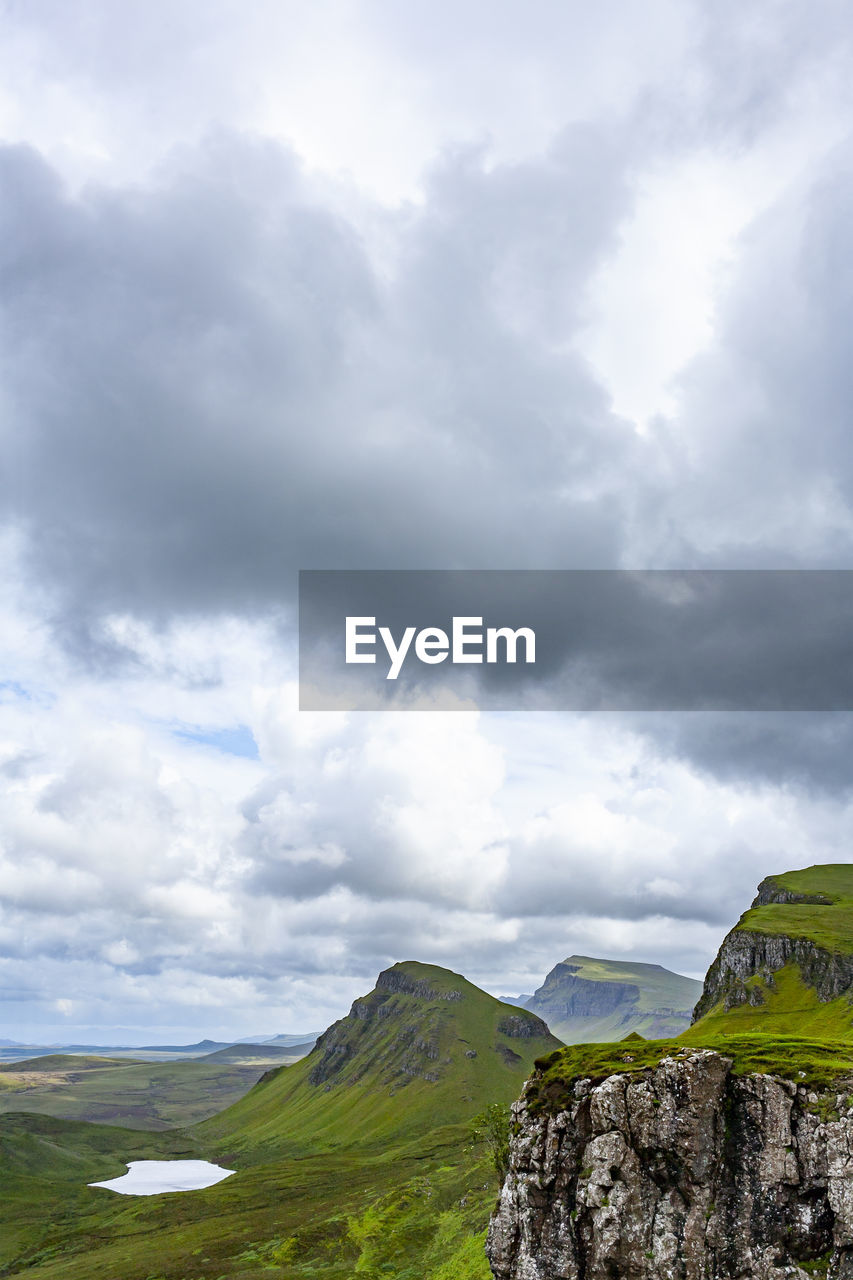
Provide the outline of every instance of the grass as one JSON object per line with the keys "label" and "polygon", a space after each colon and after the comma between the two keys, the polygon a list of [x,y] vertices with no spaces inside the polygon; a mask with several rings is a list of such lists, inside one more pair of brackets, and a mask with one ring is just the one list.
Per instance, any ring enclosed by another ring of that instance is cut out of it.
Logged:
{"label": "grass", "polygon": [[[535,1057],[558,1044],[550,1035],[522,1037],[507,1032],[541,1028],[531,1014],[506,1006],[449,971],[410,963],[394,968],[407,990],[378,989],[359,1003],[359,1013],[336,1024],[325,1045],[346,1046],[342,1068],[312,1083],[310,1075],[325,1055],[321,1045],[312,1057],[272,1072],[244,1098],[213,1119],[184,1131],[147,1134],[23,1115],[6,1118],[15,1126],[7,1175],[15,1196],[0,1196],[0,1276],[24,1276],[34,1280],[89,1280],[98,1276],[137,1280],[242,1280],[261,1275],[286,1280],[380,1280],[489,1280],[482,1239],[498,1185],[486,1145],[472,1146],[469,1120],[491,1102],[507,1103],[517,1095]],[[179,1151],[236,1169],[236,1175],[205,1191],[129,1199],[84,1184],[122,1173],[125,1159],[169,1157]]]}
{"label": "grass", "polygon": [[758,1034],[731,1034],[644,1042],[641,1046],[632,1046],[629,1053],[613,1052],[622,1046],[610,1044],[574,1046],[539,1060],[540,1071],[528,1090],[528,1103],[534,1112],[562,1110],[571,1101],[573,1082],[584,1077],[598,1082],[614,1074],[635,1074],[657,1066],[665,1058],[686,1058],[697,1048],[711,1049],[733,1060],[733,1072],[739,1075],[754,1072],[776,1075],[817,1090],[828,1089],[836,1081],[853,1077],[853,1045],[813,1041],[793,1036],[784,1037]]}
{"label": "grass", "polygon": [[805,896],[826,898],[828,903],[807,902],[786,904],[772,904],[751,908],[740,919],[737,929],[768,934],[780,934],[808,939],[828,952],[842,955],[853,954],[853,864],[825,864],[772,876],[777,887]]}

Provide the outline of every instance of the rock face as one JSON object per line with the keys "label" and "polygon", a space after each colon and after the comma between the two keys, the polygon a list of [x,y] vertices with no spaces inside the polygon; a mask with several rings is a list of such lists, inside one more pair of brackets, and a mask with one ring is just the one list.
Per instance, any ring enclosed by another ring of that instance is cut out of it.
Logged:
{"label": "rock face", "polygon": [[523,1101],[515,1104],[510,1168],[488,1233],[487,1252],[496,1280],[806,1280],[809,1276],[853,1280],[853,1099],[839,1083],[830,1093],[814,1093],[800,1085],[763,1074],[733,1075],[731,1060],[714,1051],[686,1049],[649,1070],[611,1075],[601,1083],[578,1079],[564,1110],[534,1115]]}
{"label": "rock face", "polygon": [[[697,1021],[720,1003],[725,1010],[747,1003],[757,1006],[764,1002],[761,986],[774,988],[773,974],[788,963],[796,963],[804,982],[815,990],[820,1001],[829,1001],[850,990],[853,985],[853,954],[831,953],[805,937],[790,937],[782,933],[769,934],[742,927],[742,922],[727,935],[706,977],[702,995],[694,1010],[693,1021]],[[788,905],[799,903],[831,907],[831,900],[821,894],[796,893],[779,885],[773,877],[767,877],[759,886],[752,908],[775,904]],[[749,981],[758,977],[761,984]]]}
{"label": "rock face", "polygon": [[792,962],[798,965],[803,981],[815,990],[820,1000],[828,1001],[850,990],[853,985],[853,956],[827,952],[808,939],[792,937],[782,934],[766,934],[736,928],[727,935],[707,975],[703,994],[695,1008],[693,1022],[697,1021],[719,1003],[727,1010],[744,1003],[759,1005],[765,1002],[760,987],[749,983],[749,979],[759,976],[763,985],[772,989],[774,972]]}

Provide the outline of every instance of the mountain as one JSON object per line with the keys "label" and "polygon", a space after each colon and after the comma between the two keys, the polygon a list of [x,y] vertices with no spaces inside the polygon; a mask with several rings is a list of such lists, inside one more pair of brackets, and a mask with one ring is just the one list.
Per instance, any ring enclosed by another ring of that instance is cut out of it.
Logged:
{"label": "mountain", "polygon": [[561,1277],[577,1280],[626,1275],[636,1280],[730,1280],[734,1275],[755,1280],[846,1280],[853,1275],[853,1208],[849,1154],[853,1147],[853,865],[833,864],[770,876],[759,885],[757,897],[724,940],[708,972],[692,1026],[677,1038],[570,1046],[540,1059],[512,1119],[509,1170],[489,1232],[487,1248],[495,1280]]}
{"label": "mountain", "polygon": [[354,1002],[349,1014],[321,1034],[310,1054],[298,1063],[269,1072],[241,1101],[200,1127],[201,1135],[218,1141],[226,1152],[275,1146],[278,1151],[379,1144],[393,1135],[395,1141],[443,1126],[466,1122],[487,1103],[514,1098],[537,1056],[560,1045],[539,1017],[528,1011],[503,1004],[462,977],[440,967],[408,961],[381,972],[373,991]]}
{"label": "mountain", "polygon": [[546,1021],[551,1031],[566,1044],[620,1040],[633,1032],[648,1039],[676,1035],[690,1025],[692,1011],[702,992],[702,983],[672,972],[659,965],[608,960],[574,955],[552,968],[541,987],[523,1005]]}

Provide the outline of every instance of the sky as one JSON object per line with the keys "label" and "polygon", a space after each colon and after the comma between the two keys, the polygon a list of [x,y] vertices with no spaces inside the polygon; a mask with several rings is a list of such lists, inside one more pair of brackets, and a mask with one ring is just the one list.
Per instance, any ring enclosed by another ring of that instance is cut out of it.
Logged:
{"label": "sky", "polygon": [[530,991],[571,952],[655,962],[700,977],[764,875],[816,862],[853,860],[852,720],[848,713],[299,712],[297,696],[296,579],[301,568],[853,568],[853,451],[849,335],[853,321],[853,26],[842,0],[648,0],[636,3],[290,0],[1,0],[0,34],[0,1037],[30,1042],[152,1043],[321,1030],[398,959],[445,964],[500,995]]}

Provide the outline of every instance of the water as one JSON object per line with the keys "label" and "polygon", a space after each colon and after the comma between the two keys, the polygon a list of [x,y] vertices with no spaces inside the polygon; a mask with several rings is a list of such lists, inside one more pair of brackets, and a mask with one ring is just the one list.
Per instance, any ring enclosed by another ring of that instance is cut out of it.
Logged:
{"label": "water", "polygon": [[163,1161],[135,1161],[128,1164],[128,1173],[110,1180],[88,1184],[93,1187],[101,1187],[126,1195],[151,1195],[172,1192],[202,1189],[216,1184],[235,1172],[202,1160],[167,1160]]}

